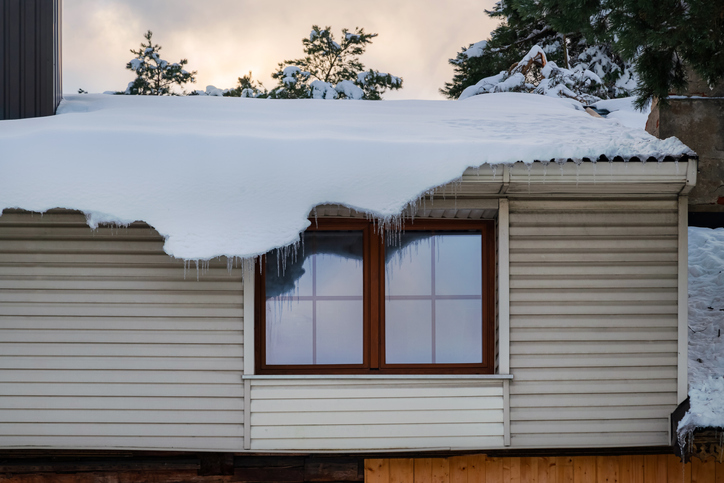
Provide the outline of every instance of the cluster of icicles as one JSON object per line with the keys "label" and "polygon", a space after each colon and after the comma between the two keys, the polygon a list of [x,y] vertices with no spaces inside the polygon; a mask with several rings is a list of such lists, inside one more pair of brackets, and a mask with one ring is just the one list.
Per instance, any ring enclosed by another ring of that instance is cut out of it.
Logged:
{"label": "cluster of icicles", "polygon": [[[358,211],[351,207],[344,206],[349,210],[349,216],[356,217],[364,217],[372,223],[375,233],[382,233],[388,245],[395,246],[399,244],[407,222],[414,223],[415,215],[421,210],[426,211],[428,201],[433,206],[435,194],[445,199],[449,195],[457,202],[457,194],[463,181],[463,175],[456,179],[441,186],[428,190],[409,203],[400,213],[390,216],[380,217],[372,213]],[[286,270],[286,260],[296,261],[300,251],[303,255],[303,237],[301,232],[297,241],[287,246],[275,248],[279,271],[283,274]],[[261,260],[262,255],[245,258],[233,256],[226,258],[227,271],[231,274],[234,268],[242,268],[242,278],[244,273],[252,273],[253,267],[258,266],[260,271],[262,267]],[[543,165],[544,184],[548,166],[552,163],[559,165],[561,177],[564,173],[564,166],[569,162],[573,162],[576,167],[576,186],[578,185],[580,169],[585,159],[578,159],[561,158],[547,161],[534,161]],[[197,280],[210,269],[210,260],[184,260],[184,280],[195,267]],[[488,166],[492,171],[493,180],[497,180],[499,167],[508,166],[511,172],[516,164],[505,165],[487,164],[474,168],[476,175],[480,177],[482,166]],[[523,163],[527,171],[529,193],[531,181],[531,171],[534,163]],[[609,176],[613,175],[613,159],[600,158],[599,162],[607,161],[609,165]],[[586,159],[594,166],[593,179],[596,183],[597,161],[592,159]],[[314,207],[310,214],[316,225],[318,221],[317,207]],[[678,159],[674,159],[677,175],[679,172],[679,166]],[[624,165],[628,165],[629,159],[623,159]],[[644,164],[648,161],[642,158],[640,163]],[[660,165],[664,160],[660,159],[656,161]]]}

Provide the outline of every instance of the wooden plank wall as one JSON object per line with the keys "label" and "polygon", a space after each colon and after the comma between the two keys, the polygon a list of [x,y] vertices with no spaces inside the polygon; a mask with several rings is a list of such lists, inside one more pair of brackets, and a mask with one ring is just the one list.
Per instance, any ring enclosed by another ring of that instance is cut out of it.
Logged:
{"label": "wooden plank wall", "polygon": [[724,482],[724,464],[713,460],[702,461],[694,457],[690,463],[683,465],[678,457],[671,455],[576,456],[542,457],[489,457],[485,455],[469,455],[445,458],[366,459],[365,464],[365,483],[720,483]]}
{"label": "wooden plank wall", "polygon": [[58,210],[43,215],[7,210],[0,217],[0,448],[42,447],[47,448],[131,448],[144,449],[241,450],[243,442],[243,291],[240,268],[229,273],[223,260],[212,262],[209,271],[197,278],[196,267],[184,277],[183,261],[171,258],[162,251],[163,237],[142,222],[123,228],[102,227],[92,232],[81,213]]}

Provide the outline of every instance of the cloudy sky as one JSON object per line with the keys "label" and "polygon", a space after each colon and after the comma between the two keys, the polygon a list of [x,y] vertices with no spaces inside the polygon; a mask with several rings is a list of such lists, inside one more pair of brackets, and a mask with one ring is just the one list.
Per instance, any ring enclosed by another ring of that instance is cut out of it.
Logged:
{"label": "cloudy sky", "polygon": [[447,62],[461,47],[488,37],[496,24],[483,10],[492,8],[495,0],[368,0],[364,1],[276,0],[63,0],[63,85],[65,93],[74,93],[80,88],[93,92],[124,89],[133,76],[124,66],[132,58],[129,49],[138,47],[146,30],[153,30],[155,42],[163,46],[162,57],[172,62],[187,58],[189,70],[198,70],[196,89],[203,89],[210,84],[222,88],[233,87],[238,77],[250,71],[269,88],[274,85],[270,76],[279,61],[301,57],[301,39],[309,34],[312,25],[330,26],[336,34],[343,28],[363,27],[366,31],[380,34],[361,59],[367,67],[404,77],[404,88],[400,91],[386,94],[387,99],[417,98],[442,99],[437,90],[452,78],[452,68]]}

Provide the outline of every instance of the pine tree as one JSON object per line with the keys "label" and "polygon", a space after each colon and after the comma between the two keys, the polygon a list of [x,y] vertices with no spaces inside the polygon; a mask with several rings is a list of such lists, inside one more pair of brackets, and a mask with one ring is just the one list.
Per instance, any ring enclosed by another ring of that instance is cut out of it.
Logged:
{"label": "pine tree", "polygon": [[340,98],[378,100],[387,89],[401,89],[402,79],[392,75],[365,68],[359,57],[364,53],[366,48],[378,34],[365,33],[363,29],[357,27],[353,33],[346,28],[342,30],[342,37],[339,43],[335,40],[330,28],[321,29],[314,24],[309,37],[302,40],[305,56],[299,59],[285,61],[279,64],[277,71],[271,76],[278,81],[278,86],[269,93],[269,97],[290,99],[305,98],[335,99]]}
{"label": "pine tree", "polygon": [[149,29],[144,37],[148,43],[141,43],[140,49],[130,51],[137,56],[126,64],[126,68],[136,73],[136,79],[130,83],[123,94],[132,95],[173,95],[171,89],[175,86],[181,86],[185,84],[195,82],[196,71],[188,72],[183,68],[188,62],[185,58],[176,63],[171,63],[160,58],[159,53],[162,47],[152,42],[152,33]]}
{"label": "pine tree", "polygon": [[[497,3],[493,11],[486,11],[487,15],[504,20],[491,34],[491,39],[464,48],[450,63],[456,68],[452,82],[446,83],[441,92],[449,98],[458,98],[464,90],[486,78],[493,77],[507,71],[537,45],[541,47],[548,61],[558,70],[553,72],[548,84],[557,79],[558,85],[566,85],[576,97],[592,100],[591,96],[607,98],[630,95],[636,86],[636,79],[631,65],[613,50],[602,21],[596,15],[599,0],[508,0]],[[535,89],[536,85],[528,92],[540,92],[547,89]],[[594,85],[590,82],[596,78],[601,82]],[[586,71],[593,73],[595,77],[588,75]]]}
{"label": "pine tree", "polygon": [[654,96],[664,106],[669,95],[687,87],[687,66],[712,86],[724,79],[724,3],[720,0],[658,0],[654,2],[644,2],[637,0],[604,0],[604,18],[612,34],[616,36],[616,48],[626,57],[634,60],[640,80],[636,93],[638,106],[645,105]]}
{"label": "pine tree", "polygon": [[579,70],[583,67],[592,71],[604,81],[608,98],[635,94],[637,107],[644,107],[654,96],[665,106],[668,95],[687,88],[687,70],[692,70],[711,85],[724,80],[724,3],[720,0],[662,0],[658,1],[624,0],[506,0],[498,3],[489,15],[503,19],[503,24],[493,32],[487,44],[471,53],[475,43],[449,61],[456,67],[453,80],[440,91],[450,98],[458,98],[465,88],[508,68],[505,64],[523,56],[535,44],[541,45],[550,60],[563,68]]}

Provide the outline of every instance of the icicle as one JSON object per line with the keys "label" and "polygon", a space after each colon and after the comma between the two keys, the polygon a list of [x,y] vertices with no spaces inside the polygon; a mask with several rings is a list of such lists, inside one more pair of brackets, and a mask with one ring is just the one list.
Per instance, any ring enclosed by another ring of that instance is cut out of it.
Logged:
{"label": "icicle", "polygon": [[[679,173],[679,162],[678,158],[675,158],[674,160],[676,171],[677,176]],[[723,449],[724,451],[724,448]]]}
{"label": "icicle", "polygon": [[546,182],[547,168],[550,163],[550,161],[541,161],[542,164],[544,168],[543,167],[544,171],[543,182],[545,184]]}
{"label": "icicle", "polygon": [[199,260],[197,259],[195,260],[196,272],[196,278],[198,282],[199,280]]}
{"label": "icicle", "polygon": [[593,179],[594,185],[596,184],[597,180],[596,181],[597,169],[597,163],[593,160],[592,159],[593,169]]}
{"label": "icicle", "polygon": [[497,165],[493,164],[490,165],[490,166],[492,170],[493,174],[493,181],[495,181],[497,173]]}
{"label": "icicle", "polygon": [[183,260],[184,279],[185,281],[186,279],[186,277],[188,266],[189,261],[187,260]]}
{"label": "icicle", "polygon": [[527,163],[525,164],[527,171],[527,180],[528,194],[530,194],[531,190],[531,177],[532,163]]}
{"label": "icicle", "polygon": [[313,214],[315,222],[315,228],[318,228],[318,218],[317,209],[316,205],[313,209]]}
{"label": "icicle", "polygon": [[579,183],[580,169],[581,163],[582,165],[582,160],[580,159],[576,159],[574,160],[573,160],[576,167],[576,187],[578,187]]}

